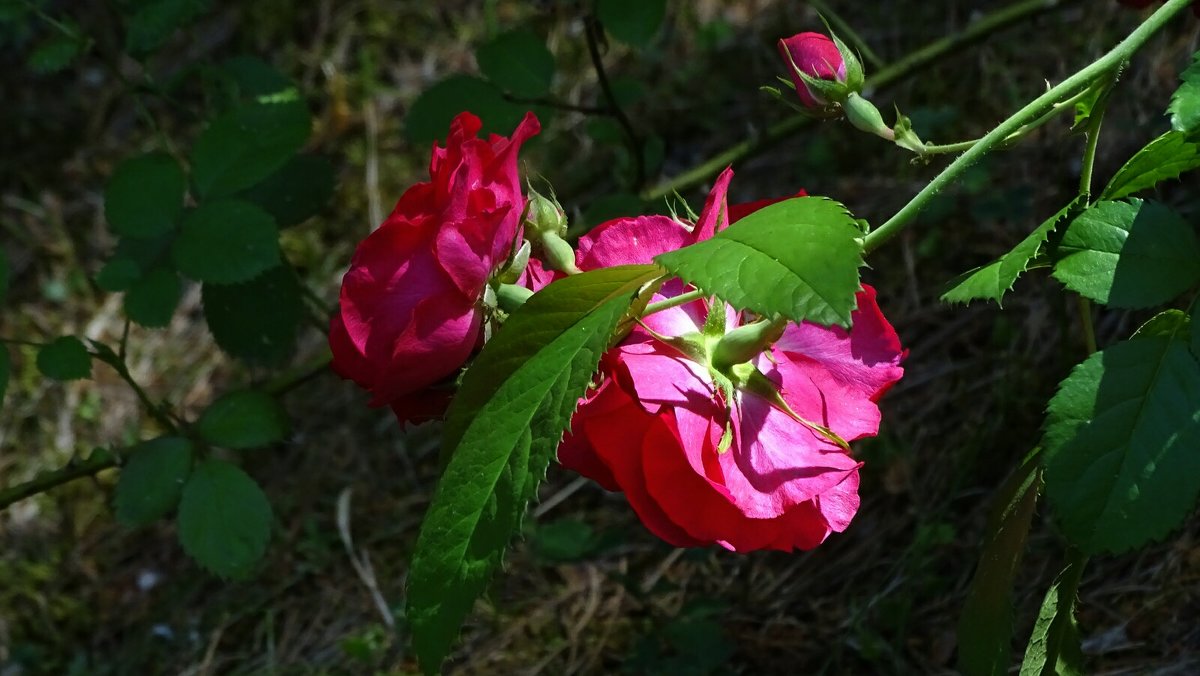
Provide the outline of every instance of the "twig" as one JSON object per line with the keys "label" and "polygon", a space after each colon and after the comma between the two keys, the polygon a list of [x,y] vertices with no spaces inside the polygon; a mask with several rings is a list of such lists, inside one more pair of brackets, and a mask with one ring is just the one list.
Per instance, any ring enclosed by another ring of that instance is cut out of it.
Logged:
{"label": "twig", "polygon": [[0,512],[16,502],[47,491],[80,478],[88,477],[118,465],[118,457],[103,449],[95,449],[86,460],[74,459],[66,465],[58,469],[40,473],[31,480],[0,490]]}
{"label": "twig", "polygon": [[599,43],[603,38],[603,30],[595,16],[588,15],[585,19],[586,34],[588,49],[599,84],[613,114],[626,134],[634,158],[635,176],[634,189],[640,189],[645,181],[645,165],[642,141],[629,118],[621,107],[610,85],[599,49]]}
{"label": "twig", "polygon": [[[987,15],[976,21],[959,33],[937,40],[911,53],[877,72],[869,78],[868,84],[873,90],[887,87],[935,63],[943,57],[966,45],[980,40],[1021,21],[1070,4],[1079,0],[1024,0]],[[720,152],[689,170],[642,192],[641,197],[646,202],[656,201],[677,191],[682,191],[704,182],[727,166],[775,146],[780,140],[789,136],[813,122],[809,117],[793,116],[771,126],[759,136],[747,139]]]}
{"label": "twig", "polygon": [[561,110],[592,115],[611,116],[617,115],[611,107],[588,106],[576,104],[547,97],[522,97],[505,92],[502,95],[505,100],[513,103],[543,106]]}

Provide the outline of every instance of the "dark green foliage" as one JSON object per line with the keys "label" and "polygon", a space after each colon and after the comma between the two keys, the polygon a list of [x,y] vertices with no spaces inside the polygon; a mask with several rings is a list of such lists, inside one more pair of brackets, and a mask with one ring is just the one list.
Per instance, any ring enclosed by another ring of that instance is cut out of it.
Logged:
{"label": "dark green foliage", "polygon": [[483,74],[493,83],[502,89],[520,97],[536,97],[544,95],[549,91],[555,71],[554,57],[546,47],[545,41],[528,29],[516,29],[502,34],[485,43],[476,52],[476,59]]}
{"label": "dark green foliage", "polygon": [[251,390],[230,392],[219,398],[208,407],[196,422],[196,430],[204,440],[212,444],[232,449],[247,449],[259,447],[280,441],[287,435],[288,421],[285,411],[275,398],[265,393]]}
{"label": "dark green foliage", "polygon": [[91,371],[91,357],[87,349],[79,339],[73,336],[62,336],[40,349],[37,356],[37,366],[40,372],[46,377],[57,380],[69,380],[84,379],[90,377]]}
{"label": "dark green foliage", "polygon": [[143,526],[160,519],[178,505],[184,483],[191,471],[193,458],[193,447],[189,440],[178,437],[160,437],[137,445],[128,450],[128,458],[122,468],[116,488],[115,508],[118,520],[129,526]]}
{"label": "dark green foliage", "polygon": [[271,216],[255,205],[241,200],[229,199],[205,203],[185,216],[178,238],[172,244],[172,260],[180,272],[197,281],[224,284],[245,282],[278,265],[280,258],[277,228]]}
{"label": "dark green foliage", "polygon": [[182,212],[186,181],[183,171],[172,157],[164,153],[152,153],[127,159],[117,167],[105,190],[105,215],[113,231],[123,236],[146,239],[162,236],[174,228],[177,220]]}
{"label": "dark green foliage", "polygon": [[129,319],[144,327],[153,328],[165,327],[170,321],[180,300],[183,289],[182,281],[174,270],[164,267],[154,269],[134,282],[128,287],[124,301],[125,312]]}
{"label": "dark green foliage", "polygon": [[666,0],[596,0],[596,13],[606,30],[621,41],[640,47],[646,46],[656,35],[664,19],[667,5]]}
{"label": "dark green foliage", "polygon": [[220,460],[210,459],[196,467],[184,486],[178,514],[179,539],[185,551],[203,567],[222,577],[247,578],[263,554],[270,536],[272,513],[269,502],[256,482],[238,467]]}
{"label": "dark green foliage", "polygon": [[304,311],[299,284],[291,267],[285,264],[276,267],[247,282],[228,285],[204,284],[202,290],[204,315],[210,330],[221,349],[233,356],[249,361],[266,364],[277,364],[285,360],[294,350],[297,334]]}
{"label": "dark green foliage", "polygon": [[333,195],[335,179],[333,166],[326,157],[319,155],[297,155],[260,183],[240,194],[240,198],[257,205],[273,217],[277,226],[284,227],[298,224],[317,214],[320,210],[327,206]]}
{"label": "dark green foliage", "polygon": [[436,83],[424,91],[409,110],[405,120],[405,134],[409,141],[427,143],[445,138],[452,120],[461,112],[470,111],[482,120],[482,133],[510,134],[530,107],[507,101],[496,86],[482,79],[465,75],[453,75]]}

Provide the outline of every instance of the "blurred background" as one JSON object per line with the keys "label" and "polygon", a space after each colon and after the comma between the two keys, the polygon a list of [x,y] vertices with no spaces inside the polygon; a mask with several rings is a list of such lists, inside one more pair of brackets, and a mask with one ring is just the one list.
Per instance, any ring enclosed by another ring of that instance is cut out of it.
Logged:
{"label": "blurred background", "polygon": [[[1117,43],[1144,15],[1106,0],[1030,2],[881,0],[877,2],[750,0],[669,2],[660,28],[639,45],[609,36],[599,48],[610,89],[639,140],[634,151],[596,76],[586,38],[591,1],[276,0],[183,2],[189,20],[137,60],[124,51],[123,0],[86,3],[0,1],[0,236],[12,269],[0,336],[38,341],[67,332],[115,341],[124,327],[119,295],[101,292],[93,279],[114,245],[103,215],[103,188],[116,163],[167,138],[186,146],[202,128],[213,97],[206,71],[234,56],[255,55],[297,82],[315,122],[307,150],[330,159],[336,190],[318,215],[282,233],[283,249],[317,299],[332,307],[352,250],[424,171],[447,104],[417,98],[447,78],[480,75],[475,49],[503,32],[522,27],[543,38],[555,62],[550,90],[533,98],[474,92],[500,132],[512,109],[536,108],[545,129],[521,156],[525,171],[552,184],[577,233],[612,216],[699,206],[721,163],[687,181],[671,181],[734,147],[731,203],[787,195],[800,188],[841,201],[873,224],[890,217],[949,160],[914,165],[909,154],[838,122],[792,125],[790,109],[758,90],[786,74],[774,41],[796,32],[821,29],[818,8],[847,22],[879,60],[866,60],[868,77],[1007,8],[1024,7],[1019,17],[873,89],[871,97],[888,119],[894,102],[934,144],[974,138]],[[947,280],[1002,253],[1074,197],[1083,142],[1067,114],[975,167],[900,237],[871,256],[864,274],[909,350],[906,378],[885,397],[881,435],[855,445],[863,468],[862,509],[851,528],[810,553],[737,555],[714,549],[676,551],[648,534],[621,498],[555,468],[490,594],[476,606],[447,670],[454,673],[953,673],[956,626],[995,488],[1037,442],[1045,401],[1084,352],[1074,301],[1040,270],[1025,276],[1001,308],[984,304],[953,308],[937,301]],[[294,430],[287,443],[246,456],[244,466],[266,489],[276,516],[272,540],[260,572],[245,582],[222,582],[183,555],[170,523],[134,530],[117,525],[110,510],[114,472],[76,481],[0,512],[0,674],[349,674],[414,672],[402,608],[406,564],[437,474],[437,425],[405,429],[350,383],[320,371],[286,395]],[[1088,664],[1097,674],[1200,672],[1200,522],[1194,518],[1168,542],[1129,554],[1093,558],[1082,583],[1079,618]],[[0,412],[0,486],[14,485],[96,447],[127,445],[149,424],[131,392],[109,371],[97,367],[94,380],[57,384],[39,377],[30,349],[14,346],[12,378]],[[190,287],[165,330],[132,329],[129,366],[148,391],[192,416],[219,393],[274,374],[225,357],[204,328],[199,289]],[[1150,42],[1120,77],[1101,136],[1096,180],[1105,181],[1132,153],[1168,127],[1162,112],[1196,46],[1200,21],[1186,14]],[[1063,545],[1046,510],[1040,508],[1016,585],[1016,657],[1024,647],[1043,593],[1063,563]],[[1096,320],[1101,345],[1129,335],[1149,314],[1111,311]],[[58,30],[45,17],[65,18],[94,41],[86,50],[42,49]],[[1191,219],[1200,208],[1196,178],[1187,176],[1158,195]],[[318,361],[326,348],[319,322],[303,331],[292,364]]]}

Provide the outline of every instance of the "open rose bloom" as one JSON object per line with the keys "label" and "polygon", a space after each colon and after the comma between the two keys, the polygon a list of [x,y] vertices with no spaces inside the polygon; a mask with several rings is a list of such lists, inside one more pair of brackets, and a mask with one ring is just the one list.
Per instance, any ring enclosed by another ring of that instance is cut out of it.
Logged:
{"label": "open rose bloom", "polygon": [[[735,329],[744,318],[723,304],[698,301],[649,315],[627,338],[603,357],[598,385],[582,400],[559,452],[560,462],[612,490],[621,490],[646,526],[659,537],[676,546],[720,545],[733,551],[810,549],[847,526],[858,509],[859,463],[837,439],[849,441],[877,434],[881,415],[875,401],[902,376],[902,349],[896,334],[877,308],[874,289],[866,286],[858,295],[852,331],[806,324],[788,326],[776,343],[743,368],[756,368],[771,385],[772,393],[738,388],[727,402],[708,363],[684,353],[664,339],[702,334],[710,312],[724,313],[725,332]],[[656,255],[712,236],[729,212],[746,213],[745,209],[726,209],[725,192],[732,174],[727,170],[719,180],[693,229],[673,219],[656,216],[621,219],[604,224],[580,241],[577,254],[580,269],[649,262]],[[677,280],[665,284],[655,302],[690,290]]]}
{"label": "open rose bloom", "polygon": [[404,193],[388,219],[358,246],[342,284],[339,313],[331,320],[330,339],[334,370],[371,392],[373,406],[390,405],[402,419],[426,417],[431,397],[418,391],[457,372],[480,342],[484,317],[482,298],[490,278],[511,257],[526,204],[516,162],[521,145],[540,130],[538,121],[530,112],[509,138],[494,135],[487,139],[476,138],[482,123],[472,113],[461,113],[453,122],[444,149],[435,145],[429,166],[430,181],[414,185]]}

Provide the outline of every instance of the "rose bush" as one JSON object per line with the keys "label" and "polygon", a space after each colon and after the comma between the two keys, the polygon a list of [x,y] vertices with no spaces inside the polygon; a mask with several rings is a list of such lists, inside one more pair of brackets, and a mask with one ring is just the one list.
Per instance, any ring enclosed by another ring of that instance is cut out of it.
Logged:
{"label": "rose bush", "polygon": [[[697,546],[715,543],[734,551],[810,549],[847,526],[858,508],[858,463],[831,435],[850,441],[877,433],[880,417],[876,401],[902,374],[902,350],[895,332],[882,315],[871,287],[863,287],[851,331],[808,324],[788,326],[776,344],[750,362],[775,390],[737,389],[733,401],[725,401],[709,362],[687,355],[662,339],[701,334],[709,312],[725,313],[725,331],[735,329],[743,318],[721,303],[711,307],[701,300],[646,316],[643,323],[602,359],[600,385],[583,399],[559,451],[559,462],[610,489],[622,491],[647,528],[674,546]],[[712,191],[697,224],[692,229],[672,218],[651,216],[611,220],[580,240],[577,259],[581,269],[650,262],[654,256],[707,238],[726,225],[727,214],[747,215],[751,209],[726,206],[726,191],[733,172],[726,170]],[[668,299],[687,290],[679,280],[666,283],[654,300]],[[772,400],[777,390],[783,402]]]}
{"label": "rose bush", "polygon": [[430,181],[414,185],[405,192],[385,222],[358,245],[341,287],[339,310],[332,319],[329,338],[335,371],[372,393],[371,406],[390,405],[401,419],[418,418],[436,412],[436,397],[410,395],[450,375],[463,364],[480,341],[484,310],[481,299],[491,276],[510,258],[519,234],[525,200],[516,164],[522,144],[541,129],[535,115],[528,113],[509,138],[494,135],[487,139],[476,138],[482,122],[466,111],[454,119],[444,148],[434,145],[430,165]]}

